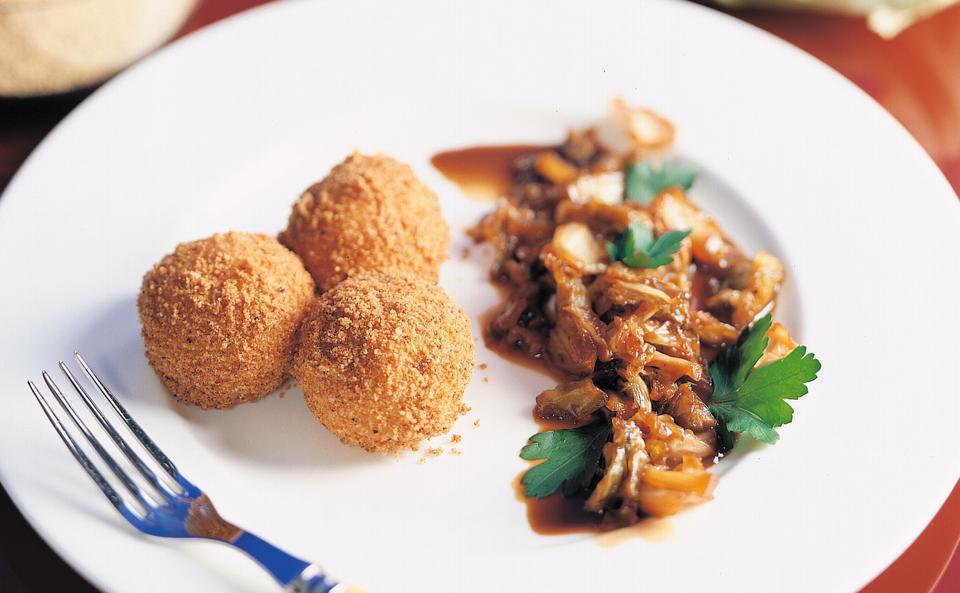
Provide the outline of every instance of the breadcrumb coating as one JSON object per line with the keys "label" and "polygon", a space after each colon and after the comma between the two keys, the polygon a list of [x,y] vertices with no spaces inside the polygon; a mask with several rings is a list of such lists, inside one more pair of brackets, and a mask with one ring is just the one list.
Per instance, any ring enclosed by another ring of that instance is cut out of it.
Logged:
{"label": "breadcrumb coating", "polygon": [[474,368],[475,355],[470,323],[466,315],[439,286],[413,276],[361,272],[321,295],[308,310],[302,325],[292,374],[304,390],[306,401],[318,420],[341,440],[373,452],[394,452],[415,448],[423,440],[448,431],[456,419],[467,410],[461,398]]}
{"label": "breadcrumb coating", "polygon": [[319,287],[326,291],[355,272],[368,271],[410,273],[436,282],[440,265],[446,258],[450,240],[449,228],[442,217],[437,196],[417,178],[408,165],[383,155],[367,156],[356,152],[330,171],[326,178],[310,187],[293,207],[286,230],[280,233],[279,240],[299,255]]}
{"label": "breadcrumb coating", "polygon": [[229,232],[205,239],[181,244],[145,274],[137,303],[148,360],[169,392],[183,402],[206,408],[226,408],[239,403],[260,399],[278,387],[287,378],[292,361],[297,326],[315,294],[314,283],[298,258],[273,238],[265,235]]}

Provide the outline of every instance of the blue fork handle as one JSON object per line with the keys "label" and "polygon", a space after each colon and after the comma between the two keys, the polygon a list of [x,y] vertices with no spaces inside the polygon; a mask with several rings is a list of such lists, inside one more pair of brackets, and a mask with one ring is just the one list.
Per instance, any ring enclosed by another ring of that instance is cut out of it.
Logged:
{"label": "blue fork handle", "polygon": [[287,553],[259,537],[244,530],[238,537],[229,543],[246,553],[260,564],[290,593],[330,593],[338,584],[326,575],[319,566],[302,560]]}

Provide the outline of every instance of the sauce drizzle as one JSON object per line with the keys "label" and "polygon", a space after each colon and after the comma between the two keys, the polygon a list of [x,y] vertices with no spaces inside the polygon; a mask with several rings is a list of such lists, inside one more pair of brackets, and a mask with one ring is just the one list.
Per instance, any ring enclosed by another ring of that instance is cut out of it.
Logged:
{"label": "sauce drizzle", "polygon": [[[481,201],[492,201],[509,193],[514,184],[512,166],[516,158],[543,150],[548,146],[527,144],[480,146],[441,152],[432,157],[431,164],[448,179],[458,185],[468,197]],[[526,469],[514,479],[515,498],[526,505],[528,523],[534,532],[543,535],[556,535],[580,533],[597,534],[602,532],[598,516],[583,509],[584,497],[566,499],[558,492],[542,499],[524,497],[521,479]],[[552,368],[544,359],[535,359],[514,349],[489,335],[489,321],[501,311],[501,305],[497,305],[484,314],[480,320],[486,347],[508,361],[551,377],[559,383],[571,378]],[[541,431],[570,427],[536,418]]]}
{"label": "sauce drizzle", "polygon": [[515,492],[517,500],[525,504],[528,523],[534,532],[541,535],[590,534],[595,534],[603,532],[597,515],[582,509],[585,498],[579,497],[570,499],[564,498],[560,492],[556,492],[542,499],[525,497],[523,493],[524,486],[521,482],[523,472],[514,479]]}
{"label": "sauce drizzle", "polygon": [[467,196],[478,201],[493,201],[509,193],[514,184],[512,176],[512,164],[520,156],[541,151],[547,147],[543,145],[527,144],[515,144],[513,145],[479,146],[441,152],[432,157],[431,164],[449,180],[458,185]]}
{"label": "sauce drizzle", "polygon": [[[551,148],[545,145],[525,144],[479,146],[441,152],[431,157],[431,164],[449,180],[458,185],[467,196],[478,201],[493,201],[508,194],[514,186],[513,164],[519,157]],[[651,534],[660,534],[664,529],[662,520],[646,519],[631,527],[610,531],[604,528],[596,514],[584,510],[585,497],[565,498],[559,491],[542,499],[524,497],[521,480],[526,469],[513,480],[516,499],[524,504],[529,525],[534,532],[541,535],[599,534],[598,543],[605,546],[615,545],[635,535],[646,538]],[[483,339],[487,348],[509,361],[546,375],[561,383],[573,378],[549,366],[546,360],[533,358],[488,335],[489,321],[501,311],[501,305],[497,305],[482,316]],[[552,422],[533,416],[542,431],[574,427],[560,422]],[[702,282],[693,288],[700,293],[706,292],[706,285]],[[649,539],[663,539],[661,534]]]}

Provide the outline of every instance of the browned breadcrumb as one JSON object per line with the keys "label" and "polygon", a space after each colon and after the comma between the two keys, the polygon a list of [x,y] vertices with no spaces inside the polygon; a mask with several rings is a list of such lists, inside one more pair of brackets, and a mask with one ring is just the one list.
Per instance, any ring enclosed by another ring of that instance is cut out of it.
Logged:
{"label": "browned breadcrumb", "polygon": [[452,434],[449,440],[450,443],[457,443],[461,442],[462,439],[461,435],[457,434]]}
{"label": "browned breadcrumb", "polygon": [[316,287],[297,256],[267,235],[230,232],[179,245],[144,276],[137,303],[147,358],[170,393],[182,401],[205,408],[224,408],[263,397],[279,386],[287,376],[292,361],[295,331],[306,308],[313,299]]}
{"label": "browned breadcrumb", "polygon": [[478,417],[473,423],[474,428],[479,428],[480,426],[480,420]]}
{"label": "browned breadcrumb", "polygon": [[369,451],[391,452],[414,447],[422,440],[448,431],[456,419],[468,409],[462,402],[462,395],[474,369],[474,353],[470,323],[466,315],[439,286],[415,277],[362,272],[323,294],[310,308],[301,327],[293,374],[304,391],[307,403],[321,423],[346,443],[358,445]]}
{"label": "browned breadcrumb", "polygon": [[485,370],[488,368],[488,364],[486,363],[480,363],[477,367],[481,370]]}
{"label": "browned breadcrumb", "polygon": [[454,456],[458,456],[462,454],[460,450],[457,448],[451,448],[449,451],[450,454]]}
{"label": "browned breadcrumb", "polygon": [[465,260],[469,259],[470,255],[470,251],[469,247],[465,246],[462,248],[461,255],[461,260]]}
{"label": "browned breadcrumb", "polygon": [[284,398],[287,393],[293,388],[293,383],[288,380],[283,383],[277,390],[278,398]]}
{"label": "browned breadcrumb", "polygon": [[441,446],[441,448],[428,448],[421,456],[418,460],[418,463],[421,464],[425,463],[428,458],[434,458],[438,457],[443,454],[444,450]]}
{"label": "browned breadcrumb", "polygon": [[310,187],[293,207],[286,230],[280,233],[279,240],[299,255],[319,286],[326,291],[352,274],[362,271],[408,273],[436,281],[450,242],[450,231],[441,214],[438,197],[417,178],[409,166],[389,157],[380,155],[368,156],[356,152],[332,169],[325,179]]}

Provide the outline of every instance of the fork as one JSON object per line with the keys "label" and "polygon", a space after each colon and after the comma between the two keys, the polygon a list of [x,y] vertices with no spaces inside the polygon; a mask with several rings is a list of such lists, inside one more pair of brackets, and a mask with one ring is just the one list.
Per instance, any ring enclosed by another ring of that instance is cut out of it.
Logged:
{"label": "fork", "polygon": [[318,565],[307,562],[285,552],[255,535],[223,519],[218,513],[209,497],[183,476],[172,462],[145,432],[96,374],[79,353],[74,353],[80,367],[136,438],[159,465],[170,480],[161,480],[117,431],[63,361],[59,361],[58,366],[87,408],[118,448],[151,487],[152,492],[148,493],[131,478],[91,431],[47,372],[42,372],[43,380],[51,393],[89,444],[128,492],[134,505],[119,495],[66,429],[34,382],[28,380],[28,385],[46,416],[70,452],[120,514],[134,527],[144,533],[159,537],[208,539],[226,543],[246,553],[260,564],[288,593],[360,593],[355,589],[339,584],[326,575]]}

